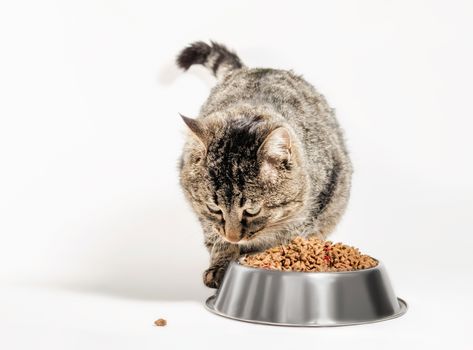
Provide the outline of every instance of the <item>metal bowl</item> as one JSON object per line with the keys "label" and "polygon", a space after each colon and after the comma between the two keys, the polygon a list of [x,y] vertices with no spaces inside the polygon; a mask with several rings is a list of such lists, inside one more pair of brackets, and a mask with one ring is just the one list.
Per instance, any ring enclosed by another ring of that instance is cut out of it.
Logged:
{"label": "metal bowl", "polygon": [[287,272],[249,267],[233,261],[229,266],[220,287],[214,296],[210,297],[206,302],[207,309],[216,314],[238,320],[257,323],[292,326],[334,326],[351,325],[375,322],[391,319],[403,315],[407,310],[407,303],[401,299],[396,298],[384,266],[380,263],[375,267],[367,269],[347,272]]}

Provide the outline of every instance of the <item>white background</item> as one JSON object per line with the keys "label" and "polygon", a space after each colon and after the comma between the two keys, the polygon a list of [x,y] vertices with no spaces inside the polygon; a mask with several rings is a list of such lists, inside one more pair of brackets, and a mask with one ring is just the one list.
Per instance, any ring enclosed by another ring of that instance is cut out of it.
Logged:
{"label": "white background", "polygon": [[[320,348],[337,345],[365,349],[410,347],[425,348],[471,348],[467,332],[473,311],[472,254],[473,167],[472,162],[473,3],[469,1],[233,1],[179,1],[101,0],[97,1],[4,1],[0,2],[0,345],[4,349],[61,349],[216,348],[316,346]],[[178,71],[173,62],[177,53],[192,40],[217,40],[236,50],[247,66],[293,69],[315,85],[335,108],[344,130],[355,168],[352,195],[347,213],[331,239],[355,245],[385,262],[397,294],[409,302],[409,312],[399,319],[372,325],[326,329],[297,329],[254,325],[223,319],[204,311],[202,304],[212,291],[202,286],[201,275],[208,260],[199,226],[178,186],[177,163],[185,132],[177,112],[194,117],[215,81],[203,67],[194,67],[185,74]],[[168,327],[157,328],[151,325],[159,317],[168,318]]]}

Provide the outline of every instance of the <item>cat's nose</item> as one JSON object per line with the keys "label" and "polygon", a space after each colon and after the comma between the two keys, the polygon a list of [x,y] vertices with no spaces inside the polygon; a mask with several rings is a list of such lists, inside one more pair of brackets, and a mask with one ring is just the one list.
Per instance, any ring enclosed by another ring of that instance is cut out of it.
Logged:
{"label": "cat's nose", "polygon": [[235,212],[233,212],[228,214],[225,223],[225,238],[229,241],[233,243],[238,243],[241,239],[241,229],[238,216],[237,216]]}
{"label": "cat's nose", "polygon": [[241,232],[239,228],[237,229],[235,228],[234,230],[233,228],[229,230],[226,230],[226,234],[225,236],[228,241],[235,243],[239,242],[241,238]]}

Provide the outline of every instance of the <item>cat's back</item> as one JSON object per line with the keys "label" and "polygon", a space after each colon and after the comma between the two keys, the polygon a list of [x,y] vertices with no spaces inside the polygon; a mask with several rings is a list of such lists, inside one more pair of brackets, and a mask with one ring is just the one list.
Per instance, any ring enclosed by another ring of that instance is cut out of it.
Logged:
{"label": "cat's back", "polygon": [[326,104],[324,97],[317,92],[314,87],[302,78],[291,71],[267,68],[243,68],[231,72],[218,84],[213,88],[206,103],[202,109],[202,114],[206,114],[214,112],[227,105],[243,102],[256,103],[269,103],[276,107],[291,106],[297,109],[302,109],[318,104]]}
{"label": "cat's back", "polygon": [[218,84],[213,88],[207,101],[202,108],[202,114],[204,115],[215,112],[227,105],[243,102],[256,103],[268,103],[276,107],[286,107],[291,106],[296,109],[303,109],[313,104],[322,103],[326,103],[324,98],[308,83],[301,77],[295,74],[291,71],[267,68],[242,68],[231,72]]}
{"label": "cat's back", "polygon": [[273,115],[275,119],[285,119],[293,128],[303,142],[307,146],[311,143],[329,139],[336,142],[341,136],[333,111],[326,102],[325,98],[314,89],[312,85],[291,71],[266,68],[247,68],[242,62],[236,53],[221,44],[212,41],[210,45],[204,42],[194,42],[180,52],[177,58],[177,65],[185,70],[196,64],[201,64],[211,71],[219,82],[212,90],[209,97],[202,107],[198,118],[205,118],[215,113],[228,116],[237,114],[241,116],[256,113],[260,114]]}
{"label": "cat's back", "polygon": [[325,98],[309,83],[305,79],[291,71],[285,70],[265,68],[243,68],[232,71],[217,85],[213,88],[206,102],[201,108],[201,117],[230,108],[238,109],[238,105],[268,106],[282,116],[291,125],[302,140],[306,140],[310,143],[322,141],[339,144],[344,150],[343,138],[333,110],[328,104]]}

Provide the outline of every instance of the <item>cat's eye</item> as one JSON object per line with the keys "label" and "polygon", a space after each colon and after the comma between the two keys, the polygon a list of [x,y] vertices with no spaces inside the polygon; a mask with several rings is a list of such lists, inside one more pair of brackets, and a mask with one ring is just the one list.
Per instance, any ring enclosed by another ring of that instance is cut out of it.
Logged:
{"label": "cat's eye", "polygon": [[207,208],[211,213],[217,214],[221,214],[222,212],[220,208],[216,205],[212,203],[208,202],[207,204],[206,202]]}
{"label": "cat's eye", "polygon": [[261,206],[255,206],[253,207],[247,208],[244,210],[244,214],[247,216],[255,216],[259,214],[261,210]]}

